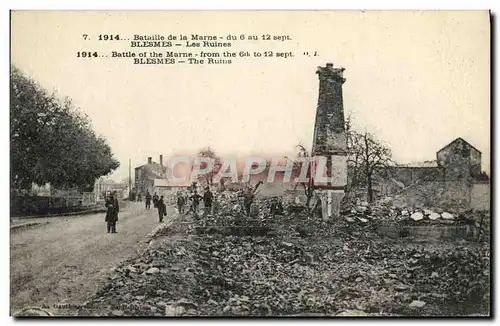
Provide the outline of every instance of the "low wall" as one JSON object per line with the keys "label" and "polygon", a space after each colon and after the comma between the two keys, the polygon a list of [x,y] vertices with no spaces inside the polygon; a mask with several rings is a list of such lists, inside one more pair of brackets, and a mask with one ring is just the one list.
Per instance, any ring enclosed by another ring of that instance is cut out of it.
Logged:
{"label": "low wall", "polygon": [[398,206],[438,208],[445,210],[467,210],[470,208],[471,200],[471,186],[468,182],[460,181],[430,181],[426,182],[421,182],[408,187],[395,196],[395,204]]}
{"label": "low wall", "polygon": [[470,239],[474,239],[474,227],[450,225],[437,225],[415,226],[404,226],[393,224],[388,224],[386,225],[382,225],[377,228],[377,232],[382,235],[393,238],[407,237],[411,237],[415,240],[420,241],[434,241],[447,240]]}
{"label": "low wall", "polygon": [[473,183],[471,191],[471,197],[470,208],[477,210],[490,210],[490,197],[491,199],[490,190],[490,183]]}
{"label": "low wall", "polygon": [[86,209],[82,205],[82,201],[81,197],[72,197],[68,198],[58,197],[32,196],[11,196],[10,201],[10,216],[29,216],[34,215],[57,214],[71,212]]}

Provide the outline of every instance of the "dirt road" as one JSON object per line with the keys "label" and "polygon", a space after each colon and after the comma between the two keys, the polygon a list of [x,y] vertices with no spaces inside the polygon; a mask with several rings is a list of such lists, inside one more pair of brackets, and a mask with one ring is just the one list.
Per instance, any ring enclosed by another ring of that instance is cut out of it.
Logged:
{"label": "dirt road", "polygon": [[[107,234],[103,213],[93,215],[50,218],[50,223],[21,230],[11,231],[11,268],[11,315],[20,309],[29,306],[45,307],[53,313],[64,314],[64,309],[58,304],[79,305],[90,295],[96,292],[116,265],[135,254],[146,236],[159,222],[156,208],[146,212],[142,203],[133,203],[121,210],[117,227],[118,234]],[[174,208],[168,207],[167,221],[174,213]]]}

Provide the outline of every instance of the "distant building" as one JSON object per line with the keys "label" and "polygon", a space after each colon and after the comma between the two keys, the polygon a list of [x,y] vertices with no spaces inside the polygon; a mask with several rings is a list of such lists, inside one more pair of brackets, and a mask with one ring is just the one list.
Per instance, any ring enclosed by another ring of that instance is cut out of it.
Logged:
{"label": "distant building", "polygon": [[462,178],[467,177],[478,178],[481,174],[481,152],[462,138],[457,138],[437,152],[437,161],[439,165],[445,169],[449,177],[456,178]]}
{"label": "distant building", "polygon": [[158,163],[152,161],[152,157],[148,157],[146,164],[140,166],[135,168],[135,192],[143,196],[149,191],[150,193],[154,192],[155,183],[155,179],[166,179],[166,167],[163,166],[163,157],[161,154],[159,157],[160,162]]}
{"label": "distant building", "polygon": [[462,138],[458,138],[445,146],[436,153],[436,160],[427,161],[407,164],[399,164],[379,170],[384,172],[382,178],[396,180],[406,186],[417,182],[426,181],[444,181],[465,180],[476,181],[485,179],[485,174],[481,172],[481,152]]}
{"label": "distant building", "polygon": [[105,177],[100,177],[96,182],[94,186],[94,192],[97,201],[101,201],[105,199],[106,194],[112,192],[116,191],[118,198],[127,198],[128,194],[128,183],[119,183]]}
{"label": "distant building", "polygon": [[377,198],[389,195],[406,193],[406,197],[412,199],[426,197],[429,203],[436,202],[440,205],[451,204],[464,208],[489,209],[489,178],[486,173],[481,171],[481,152],[462,138],[457,138],[436,152],[436,160],[409,164],[400,164],[378,170],[373,189]]}
{"label": "distant building", "polygon": [[173,182],[169,180],[165,179],[154,179],[154,185],[153,190],[149,192],[153,194],[155,193],[159,196],[163,196],[168,201],[174,202],[176,195],[179,190],[184,191],[188,191],[193,183],[187,180],[180,182]]}
{"label": "distant building", "polygon": [[45,185],[40,186],[34,183],[32,183],[31,192],[34,195],[47,197],[51,196],[51,187],[50,183],[46,183]]}

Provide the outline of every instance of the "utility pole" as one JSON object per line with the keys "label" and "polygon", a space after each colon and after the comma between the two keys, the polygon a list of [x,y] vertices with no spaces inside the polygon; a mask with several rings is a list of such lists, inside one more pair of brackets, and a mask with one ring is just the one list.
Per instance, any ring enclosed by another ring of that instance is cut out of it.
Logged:
{"label": "utility pole", "polygon": [[130,200],[131,190],[131,160],[129,157],[129,198]]}

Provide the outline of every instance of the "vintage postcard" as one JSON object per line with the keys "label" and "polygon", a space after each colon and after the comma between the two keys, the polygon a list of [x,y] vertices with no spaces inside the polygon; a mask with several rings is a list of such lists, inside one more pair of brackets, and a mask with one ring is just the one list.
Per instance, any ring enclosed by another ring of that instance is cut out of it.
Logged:
{"label": "vintage postcard", "polygon": [[10,12],[10,315],[15,316],[189,317],[276,316],[384,317],[433,316],[491,316],[490,204],[490,11],[39,11],[15,10]]}

